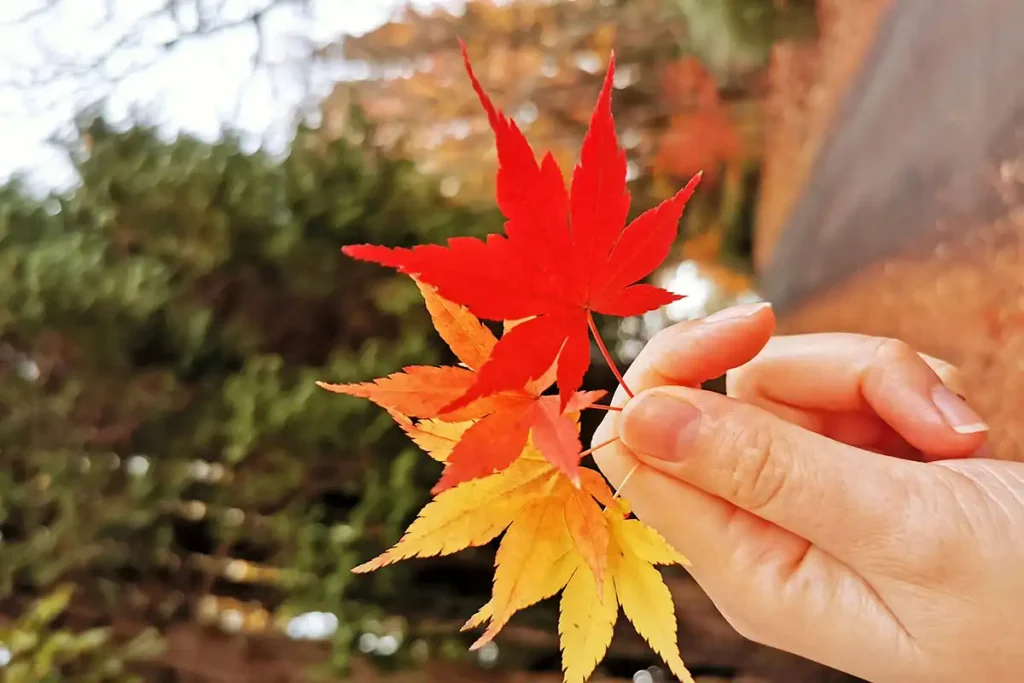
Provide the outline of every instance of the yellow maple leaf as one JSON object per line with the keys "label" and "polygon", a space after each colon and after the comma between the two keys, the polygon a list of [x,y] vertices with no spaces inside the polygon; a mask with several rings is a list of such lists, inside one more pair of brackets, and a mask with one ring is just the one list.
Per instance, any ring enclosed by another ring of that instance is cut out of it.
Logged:
{"label": "yellow maple leaf", "polygon": [[407,558],[446,555],[466,548],[486,544],[504,531],[516,518],[522,508],[550,487],[557,472],[541,457],[520,457],[508,469],[488,477],[469,481],[441,493],[425,506],[398,543],[376,558],[353,569],[357,573],[368,572]]}
{"label": "yellow maple leaf", "polygon": [[[604,512],[610,535],[607,570],[602,590],[583,556],[572,544],[567,545],[569,556],[559,555],[557,561],[551,562],[551,551],[545,551],[544,558],[550,570],[534,568],[528,579],[534,583],[520,600],[507,602],[507,608],[520,609],[551,595],[564,587],[560,604],[559,630],[565,683],[581,683],[592,673],[610,645],[620,606],[637,631],[666,663],[677,678],[688,683],[693,681],[678,652],[675,611],[671,594],[654,564],[689,564],[686,558],[673,549],[657,532],[636,519],[628,519],[629,504],[617,499]],[[511,615],[497,610],[495,605],[500,599],[496,572],[494,597],[463,628],[478,627],[491,620],[490,626],[474,647],[478,647],[492,638]],[[529,539],[515,539],[521,553],[532,557],[532,550],[525,544]],[[511,537],[507,533],[502,545]]]}
{"label": "yellow maple leaf", "polygon": [[561,595],[559,622],[558,626],[562,653],[562,666],[566,683],[584,681],[593,671],[606,652],[612,640],[614,626],[618,615],[618,604],[614,591],[614,584],[611,574],[606,576],[602,599],[598,594],[598,584],[590,571],[575,571]]}
{"label": "yellow maple leaf", "polygon": [[[613,581],[615,598],[636,630],[668,665],[673,674],[683,682],[694,683],[679,654],[677,639],[677,623],[671,593],[653,564],[688,563],[685,557],[676,552],[657,532],[636,519],[625,519],[629,507],[624,502],[619,510],[606,508],[612,540],[609,546],[609,562],[608,573]],[[565,654],[563,652],[563,666],[567,670]],[[606,591],[606,597],[613,593]]]}
{"label": "yellow maple leaf", "polygon": [[[564,587],[581,562],[591,571],[593,554],[607,551],[609,537],[608,524],[598,505],[587,491],[574,488],[564,475],[560,475],[546,496],[533,502],[522,510],[503,538],[497,553],[492,599],[462,630],[482,624],[485,619],[490,621],[486,631],[470,648],[477,649],[493,639],[516,612],[554,595]],[[571,522],[571,517],[588,518],[587,523]],[[599,565],[607,567],[607,555]]]}
{"label": "yellow maple leaf", "polygon": [[[595,574],[603,578],[607,564],[606,554],[609,535],[607,522],[594,498],[608,505],[612,494],[603,478],[595,470],[581,470],[581,489],[576,489],[564,476],[549,479],[550,486],[544,502],[550,506],[545,519],[564,519],[566,531],[570,540]],[[392,416],[412,440],[432,458],[443,463],[472,422],[452,423],[435,419],[415,421],[392,411]],[[529,441],[518,461],[527,460],[545,462],[544,458]],[[475,489],[454,498],[445,497],[446,504],[461,506],[472,505],[464,496],[480,495],[479,490]],[[510,611],[507,615],[553,594],[564,585],[564,581],[549,592],[534,600]],[[533,487],[519,490],[523,495],[532,495],[536,492]],[[506,574],[503,570],[496,573],[496,580]],[[431,508],[431,515],[439,515],[438,509]],[[516,527],[513,538],[519,533],[521,525]],[[573,416],[578,428],[578,413]],[[508,604],[517,604],[510,596]],[[506,501],[507,505],[514,505],[514,501]],[[528,512],[519,508],[524,515]]]}
{"label": "yellow maple leaf", "polygon": [[394,411],[389,411],[392,417],[414,443],[433,459],[443,463],[446,462],[453,449],[467,429],[472,425],[474,421],[452,422],[446,422],[439,419],[432,419],[420,420],[414,423],[410,418]]}
{"label": "yellow maple leaf", "polygon": [[562,476],[562,486],[556,485],[550,495],[534,502],[523,510],[503,537],[496,556],[493,596],[490,602],[489,624],[485,632],[469,649],[476,650],[492,640],[515,612],[530,606],[557,593],[571,577],[575,565],[574,541],[566,525],[558,522],[572,487]]}

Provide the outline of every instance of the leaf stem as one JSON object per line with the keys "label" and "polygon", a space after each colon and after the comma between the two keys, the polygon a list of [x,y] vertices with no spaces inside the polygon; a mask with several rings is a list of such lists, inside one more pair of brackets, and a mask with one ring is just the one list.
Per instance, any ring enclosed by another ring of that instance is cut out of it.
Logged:
{"label": "leaf stem", "polygon": [[604,342],[599,333],[591,311],[587,309],[587,318],[589,327],[601,352],[603,357],[619,383],[629,398],[633,398],[635,396],[628,386],[613,360]]}
{"label": "leaf stem", "polygon": [[580,458],[587,456],[600,449],[619,441],[618,437],[613,437],[586,450],[580,453]]}
{"label": "leaf stem", "polygon": [[620,412],[624,409],[622,407],[600,404],[593,404],[587,407],[589,408],[613,412]]}
{"label": "leaf stem", "polygon": [[619,498],[626,485],[630,479],[639,468],[640,464],[636,464],[627,474],[622,481],[616,490],[613,496],[613,500]]}

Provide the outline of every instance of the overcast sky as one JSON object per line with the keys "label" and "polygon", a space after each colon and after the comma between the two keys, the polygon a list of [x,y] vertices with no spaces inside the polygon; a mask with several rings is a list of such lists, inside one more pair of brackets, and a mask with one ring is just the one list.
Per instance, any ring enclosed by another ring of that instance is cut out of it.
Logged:
{"label": "overcast sky", "polygon": [[[46,186],[66,184],[72,178],[59,153],[44,142],[56,131],[66,130],[76,110],[102,95],[110,94],[108,112],[119,120],[137,112],[162,124],[167,131],[187,131],[211,140],[227,125],[248,133],[249,144],[280,148],[295,111],[309,94],[299,84],[296,70],[287,66],[254,73],[251,60],[257,42],[252,25],[189,41],[160,58],[152,67],[125,79],[113,89],[95,75],[28,87],[23,82],[30,68],[48,67],[56,55],[72,64],[85,64],[102,52],[160,0],[58,0],[60,10],[47,13],[31,21],[19,20],[44,0],[0,2],[0,183],[14,173],[26,174],[31,181]],[[311,19],[285,8],[270,14],[263,27],[265,57],[271,62],[287,64],[304,54],[300,39],[310,39],[319,44],[330,43],[346,34],[361,34],[393,17],[408,0],[312,0]],[[319,69],[313,82],[314,96],[323,96],[338,79],[358,76],[336,64],[331,70]],[[225,11],[236,17],[267,4],[267,0],[228,0]],[[176,32],[172,24],[147,23],[147,43],[165,40]],[[465,0],[412,0],[419,9],[442,4],[460,8]],[[102,20],[107,6],[113,6],[113,20]],[[135,56],[146,60],[153,53],[140,51]]]}

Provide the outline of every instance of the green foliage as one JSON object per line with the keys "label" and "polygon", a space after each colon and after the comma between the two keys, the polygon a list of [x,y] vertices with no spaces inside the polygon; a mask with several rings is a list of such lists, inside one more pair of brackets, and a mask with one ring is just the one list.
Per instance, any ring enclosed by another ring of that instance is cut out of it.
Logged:
{"label": "green foliage", "polygon": [[67,608],[74,589],[67,584],[58,586],[51,592],[31,605],[18,622],[7,628],[0,628],[0,643],[6,647],[10,660],[5,669],[5,680],[9,683],[58,683],[72,677],[82,683],[105,683],[142,681],[139,677],[125,674],[125,664],[134,660],[146,660],[159,654],[161,649],[155,629],[144,629],[125,644],[114,643],[111,628],[99,627],[76,632],[56,627],[55,623]]}
{"label": "green foliage", "polygon": [[[340,245],[361,242],[407,245],[497,229],[496,216],[456,207],[408,163],[387,159],[365,142],[327,141],[319,131],[300,128],[284,159],[243,151],[231,137],[211,145],[188,137],[164,142],[148,127],[115,132],[100,119],[85,129],[83,150],[75,159],[81,182],[73,191],[39,200],[15,183],[0,188],[0,595],[0,614],[19,615],[19,597],[44,594],[62,580],[80,586],[69,612],[127,616],[162,627],[195,618],[207,593],[260,604],[275,616],[315,610],[339,615],[334,662],[341,667],[365,620],[403,605],[394,582],[400,573],[355,580],[348,569],[393,540],[426,494],[429,460],[417,457],[383,413],[365,402],[322,392],[313,381],[364,381],[410,364],[442,361],[442,351],[412,283],[383,269],[343,259]],[[59,651],[75,652],[79,638],[102,648],[97,630],[63,634]],[[32,663],[51,644],[45,639],[32,646]]]}

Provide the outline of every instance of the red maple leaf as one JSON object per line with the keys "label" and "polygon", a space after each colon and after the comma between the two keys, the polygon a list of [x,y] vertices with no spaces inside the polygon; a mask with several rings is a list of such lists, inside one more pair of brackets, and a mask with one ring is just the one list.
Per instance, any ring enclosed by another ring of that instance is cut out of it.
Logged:
{"label": "red maple leaf", "polygon": [[[578,484],[582,447],[575,422],[560,409],[558,397],[542,395],[552,381],[551,375],[520,389],[506,390],[484,397],[454,411],[446,411],[446,406],[472,386],[478,368],[485,366],[489,355],[499,342],[492,333],[465,309],[446,301],[430,288],[420,286],[437,331],[467,367],[442,367],[410,366],[400,372],[369,382],[353,384],[318,383],[321,387],[334,392],[368,399],[388,410],[404,428],[409,418],[438,418],[447,422],[477,421],[464,431],[448,457],[443,475],[432,491],[437,493],[468,480],[484,477],[505,469],[522,453],[531,435],[535,446],[550,463]],[[604,395],[604,391],[575,392],[565,412],[575,413],[592,405]]]}
{"label": "red maple leaf", "polygon": [[683,297],[648,284],[635,284],[663,262],[676,238],[680,217],[701,176],[697,174],[674,196],[625,225],[631,199],[626,187],[626,155],[618,145],[610,103],[615,64],[613,55],[574,171],[570,193],[551,152],[538,164],[534,152],[517,125],[494,106],[474,74],[464,44],[462,50],[467,72],[495,134],[499,163],[496,200],[506,219],[505,235],[490,234],[485,241],[464,237],[450,239],[446,245],[422,245],[410,249],[363,245],[346,246],[342,251],[351,257],[392,267],[434,286],[444,298],[463,305],[480,318],[492,320],[526,320],[501,338],[486,364],[481,367],[472,385],[445,409],[454,410],[497,392],[519,389],[540,377],[555,364],[562,411],[580,386],[590,362],[588,327],[594,329],[593,312],[622,317],[643,314]]}

